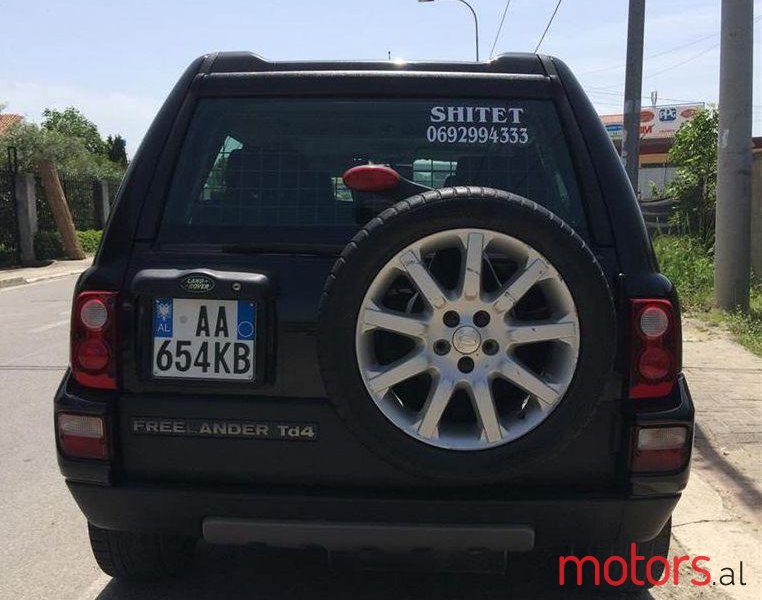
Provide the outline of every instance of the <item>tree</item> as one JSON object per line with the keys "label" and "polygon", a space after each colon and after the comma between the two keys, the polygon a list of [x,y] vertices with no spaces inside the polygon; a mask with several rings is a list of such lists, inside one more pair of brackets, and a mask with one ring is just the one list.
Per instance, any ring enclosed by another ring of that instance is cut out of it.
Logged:
{"label": "tree", "polygon": [[71,106],[62,111],[46,108],[43,112],[42,128],[60,133],[66,136],[81,139],[85,147],[90,153],[98,155],[106,155],[106,146],[99,133],[96,125],[89,120],[75,107]]}
{"label": "tree", "polygon": [[676,166],[676,178],[665,187],[665,195],[677,202],[677,209],[673,219],[681,234],[689,235],[697,238],[705,249],[711,249],[714,242],[714,233],[717,173],[717,149],[719,114],[715,107],[708,107],[681,126],[675,136],[674,144],[669,152],[669,161]]}
{"label": "tree", "polygon": [[90,121],[76,107],[69,107],[62,111],[48,108],[43,111],[43,120],[41,126],[23,119],[9,128],[0,139],[0,154],[5,157],[8,147],[14,147],[17,153],[19,169],[23,172],[36,173],[40,160],[53,160],[61,175],[68,177],[79,176],[107,179],[120,179],[124,172],[125,164],[112,162],[107,155],[107,145],[102,139],[95,124]]}
{"label": "tree", "polygon": [[106,142],[107,156],[110,161],[120,165],[126,167],[127,163],[126,146],[126,141],[118,134],[114,136],[108,135]]}
{"label": "tree", "polygon": [[0,155],[5,157],[8,147],[16,147],[20,172],[36,173],[40,160],[46,159],[53,160],[62,176],[82,176],[109,179],[121,178],[125,169],[122,166],[112,162],[103,154],[93,154],[82,138],[70,136],[58,130],[41,127],[36,124],[23,120],[10,127],[0,139]]}

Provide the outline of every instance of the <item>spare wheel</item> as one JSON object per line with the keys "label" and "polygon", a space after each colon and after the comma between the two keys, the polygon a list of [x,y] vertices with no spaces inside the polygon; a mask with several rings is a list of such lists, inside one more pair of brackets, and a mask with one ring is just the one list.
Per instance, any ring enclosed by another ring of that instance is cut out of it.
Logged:
{"label": "spare wheel", "polygon": [[615,355],[616,321],[610,290],[600,266],[583,240],[557,216],[529,200],[497,189],[461,187],[436,190],[403,200],[369,222],[347,246],[329,276],[321,303],[318,340],[321,369],[328,394],[340,416],[363,443],[385,460],[416,475],[454,484],[498,482],[555,458],[584,429],[600,401],[603,386],[611,372]]}

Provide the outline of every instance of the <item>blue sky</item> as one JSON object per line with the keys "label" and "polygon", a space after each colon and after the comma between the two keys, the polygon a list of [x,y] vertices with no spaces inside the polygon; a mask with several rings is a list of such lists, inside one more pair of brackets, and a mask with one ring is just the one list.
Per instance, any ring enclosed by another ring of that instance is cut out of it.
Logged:
{"label": "blue sky", "polygon": [[[119,132],[127,138],[129,151],[134,151],[158,107],[182,70],[196,56],[213,50],[252,50],[269,59],[386,59],[388,51],[395,59],[471,60],[474,52],[472,20],[466,8],[453,0],[442,0],[421,4],[413,0],[325,0],[317,1],[227,0],[223,2],[181,0],[0,0],[0,57],[0,103],[7,103],[7,109],[37,121],[43,108],[75,105],[97,124],[104,135]],[[718,101],[720,0],[647,0],[643,102],[648,104],[651,90],[658,90],[660,104],[675,101]],[[576,72],[601,113],[621,113],[624,72],[627,0],[564,0],[540,51],[562,57]],[[512,0],[496,51],[533,51],[557,0]],[[506,0],[471,0],[480,20],[482,58],[488,57]],[[754,134],[762,136],[762,20],[755,25]],[[755,0],[755,17],[762,15],[762,0]]]}

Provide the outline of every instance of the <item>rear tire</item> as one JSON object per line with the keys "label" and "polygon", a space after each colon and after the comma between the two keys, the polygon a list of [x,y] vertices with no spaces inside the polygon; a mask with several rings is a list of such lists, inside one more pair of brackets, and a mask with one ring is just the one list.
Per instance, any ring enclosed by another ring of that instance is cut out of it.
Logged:
{"label": "rear tire", "polygon": [[129,580],[139,580],[156,579],[175,575],[186,569],[193,560],[195,540],[183,537],[108,530],[100,528],[88,523],[88,531],[93,554],[101,570],[112,577]]}

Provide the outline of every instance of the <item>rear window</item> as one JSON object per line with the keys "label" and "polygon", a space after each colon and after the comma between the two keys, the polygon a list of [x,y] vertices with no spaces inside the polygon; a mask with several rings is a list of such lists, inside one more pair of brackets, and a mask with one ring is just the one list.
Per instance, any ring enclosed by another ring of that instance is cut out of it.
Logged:
{"label": "rear window", "polygon": [[439,99],[231,99],[201,99],[190,126],[179,157],[164,211],[160,237],[164,241],[220,243],[237,242],[273,242],[328,243],[345,241],[373,215],[395,201],[386,197],[355,193],[344,186],[341,175],[354,165],[382,164],[391,166],[403,177],[432,188],[460,185],[481,185],[511,191],[543,205],[585,235],[584,212],[567,144],[552,100]]}

